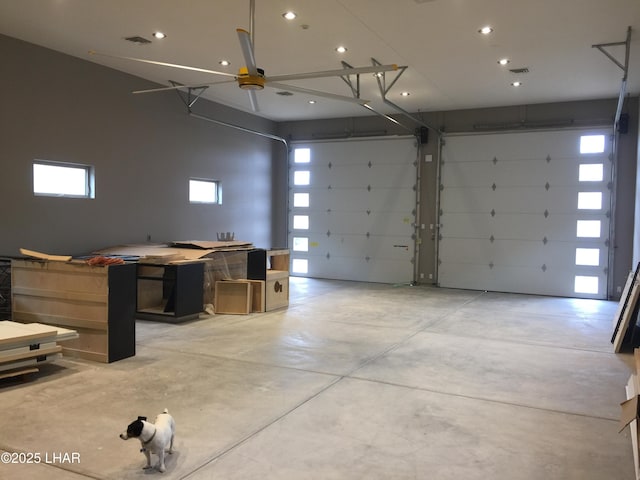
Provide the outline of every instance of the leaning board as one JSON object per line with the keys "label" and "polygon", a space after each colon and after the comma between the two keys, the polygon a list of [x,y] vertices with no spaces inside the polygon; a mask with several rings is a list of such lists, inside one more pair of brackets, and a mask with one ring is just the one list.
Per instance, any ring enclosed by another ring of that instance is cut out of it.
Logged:
{"label": "leaning board", "polygon": [[619,353],[622,348],[624,339],[628,329],[634,327],[631,323],[633,312],[640,296],[640,284],[636,281],[631,289],[627,305],[623,310],[620,323],[613,340],[614,348],[614,353]]}

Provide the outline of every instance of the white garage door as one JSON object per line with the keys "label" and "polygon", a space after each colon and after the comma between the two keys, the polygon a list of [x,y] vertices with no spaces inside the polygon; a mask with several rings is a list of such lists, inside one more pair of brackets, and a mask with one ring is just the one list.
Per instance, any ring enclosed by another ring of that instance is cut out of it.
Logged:
{"label": "white garage door", "polygon": [[445,287],[589,298],[606,298],[610,199],[610,143],[611,129],[592,129],[446,136],[442,154],[438,283]]}
{"label": "white garage door", "polygon": [[317,142],[293,145],[290,161],[290,195],[289,242],[292,260],[291,271],[296,276],[389,283],[405,283],[413,280],[415,197],[417,147],[415,137],[394,138]]}

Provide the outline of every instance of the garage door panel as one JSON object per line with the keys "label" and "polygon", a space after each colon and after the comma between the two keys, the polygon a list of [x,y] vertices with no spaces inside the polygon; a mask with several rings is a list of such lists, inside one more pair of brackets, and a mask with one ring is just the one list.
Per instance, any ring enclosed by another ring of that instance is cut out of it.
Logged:
{"label": "garage door panel", "polygon": [[415,172],[411,169],[407,169],[405,165],[379,165],[371,167],[354,165],[349,165],[344,167],[336,166],[330,168],[310,169],[310,175],[314,184],[321,187],[344,188],[350,188],[354,187],[367,188],[368,185],[389,188],[411,188],[415,183]]}
{"label": "garage door panel", "polygon": [[[513,240],[484,240],[457,238],[452,238],[443,243],[439,254],[440,262],[448,264],[462,263],[460,264],[504,265],[511,264],[521,266],[554,268],[563,267],[578,270],[575,266],[576,248],[588,249],[600,251],[597,257],[599,263],[595,265],[603,269],[606,258],[607,246],[600,242],[574,244],[565,242],[529,242]],[[446,272],[447,268],[441,271]]]}
{"label": "garage door panel", "polygon": [[367,184],[362,182],[362,177],[365,172],[365,169],[357,165],[345,165],[347,166],[327,168],[329,167],[312,169],[311,172],[312,180],[314,185],[322,187],[343,188],[346,186],[352,187],[353,185],[363,187]]}
{"label": "garage door panel", "polygon": [[572,266],[576,250],[563,244],[554,245],[553,243],[531,242],[512,240],[499,240],[479,242],[468,239],[456,239],[450,246],[441,252],[441,261],[469,264],[477,264],[499,266],[513,266],[533,268],[549,268],[549,265],[559,265]]}
{"label": "garage door panel", "polygon": [[[448,162],[442,167],[443,177],[452,178],[447,183],[447,188],[467,188],[472,187],[482,189],[492,188],[495,183],[497,188],[512,187],[531,187],[544,189],[547,184],[553,187],[560,187],[564,188],[567,184],[559,184],[558,179],[576,178],[580,163],[601,163],[605,168],[605,178],[608,178],[608,159],[600,157],[580,158],[575,156],[570,158],[557,159],[549,163],[540,159],[524,161],[506,161],[501,163],[483,162],[454,163]],[[569,184],[575,186],[575,181]]]}
{"label": "garage door panel", "polygon": [[368,169],[364,178],[369,186],[383,188],[412,189],[416,183],[415,168],[407,168],[407,165],[379,165]]}
{"label": "garage door panel", "polygon": [[457,214],[453,213],[445,214],[441,217],[441,234],[445,237],[483,238],[487,240],[492,237],[499,239],[526,240],[549,240],[568,241],[576,238],[576,215],[550,215],[546,217],[541,213],[529,215],[496,212],[495,216],[485,213]]}
{"label": "garage door panel", "polygon": [[[411,225],[412,217],[410,213],[404,215],[380,213],[368,215],[363,212],[347,213],[343,213],[339,215],[333,214],[318,216],[309,231],[325,234],[329,232],[332,236],[349,235],[391,236],[402,235],[410,237],[413,233],[413,229]],[[357,228],[353,226],[357,224]]]}
{"label": "garage door panel", "polygon": [[[457,264],[446,272],[443,282],[456,281],[458,288],[478,290],[477,285],[481,284],[485,285],[487,291],[495,291],[530,294],[558,296],[575,297],[574,286],[574,274],[564,270],[551,268],[545,271],[532,268],[514,266],[506,267],[495,267],[491,268],[485,265],[473,265]],[[606,279],[599,277],[598,290],[606,289]],[[581,292],[580,297],[589,298],[598,298],[600,296]]]}
{"label": "garage door panel", "polygon": [[[302,191],[310,193],[310,208],[314,210],[310,213],[331,211],[333,212],[352,211],[359,210],[364,212],[368,210],[377,211],[401,211],[406,208],[410,213],[415,207],[415,193],[412,189],[395,189],[373,188],[369,190],[365,188],[321,189],[316,188],[310,189],[293,189],[290,198],[290,204],[293,204],[293,193]],[[302,210],[297,210],[296,214],[305,212]]]}
{"label": "garage door panel", "polygon": [[447,163],[443,168],[443,175],[454,175],[453,181],[447,183],[448,187],[491,187],[494,183],[498,185],[508,185],[515,184],[523,186],[544,186],[547,181],[552,178],[553,172],[547,163],[543,161],[537,161],[539,168],[527,175],[527,170],[531,171],[530,162],[515,162],[496,164],[489,162],[474,162],[458,164]]}
{"label": "garage door panel", "polygon": [[388,257],[354,256],[333,254],[328,256],[324,254],[312,254],[305,256],[309,261],[309,268],[308,275],[314,277],[346,280],[363,281],[359,278],[363,275],[374,278],[384,277],[388,280],[384,283],[401,283],[408,282],[404,268],[398,268],[402,263],[411,261],[410,254],[401,255],[397,252]]}
{"label": "garage door panel", "polygon": [[472,212],[476,213],[483,212],[489,213],[499,208],[503,211],[529,213],[543,213],[557,203],[544,189],[523,187],[503,187],[494,189],[489,188],[460,188],[454,189],[444,188],[442,198],[443,212]]}
{"label": "garage door panel", "polygon": [[[448,152],[446,158],[460,161],[482,161],[507,158],[520,160],[551,157],[551,159],[573,157],[579,152],[579,136],[569,139],[566,134],[568,130],[557,130],[559,131],[519,132],[499,134],[471,135],[455,138],[455,145],[448,141],[454,137],[448,137],[445,146]],[[581,130],[580,135],[585,135],[602,133],[603,129]],[[495,150],[495,138],[500,135],[500,150]]]}
{"label": "garage door panel", "polygon": [[[328,215],[327,227],[333,234],[337,235],[349,232],[365,235],[397,236],[399,234],[403,234],[410,237],[412,233],[411,219],[411,215],[408,211],[405,216],[394,213],[390,214],[378,212],[373,212],[370,216],[363,212],[354,214]],[[357,229],[353,225],[358,225]]]}
{"label": "garage door panel", "polygon": [[412,224],[413,218],[412,212],[382,212],[373,210],[368,213],[366,211],[346,212],[331,211],[330,213],[324,212],[318,212],[314,215],[308,231],[326,233],[328,231],[335,235],[341,234],[384,235],[389,235],[393,236],[399,234],[411,236],[413,232]]}
{"label": "garage door panel", "polygon": [[308,275],[317,278],[325,278],[341,280],[358,281],[363,281],[359,278],[364,275],[368,277],[375,278],[383,277],[388,280],[384,283],[407,283],[406,274],[397,270],[397,262],[382,260],[374,260],[367,261],[363,258],[336,257],[328,258],[321,257],[314,261],[309,262],[310,267]]}
{"label": "garage door panel", "polygon": [[391,283],[412,281],[414,275],[413,258],[415,247],[413,238],[416,206],[416,143],[414,137],[390,138],[297,144],[295,148],[309,147],[311,162],[306,165],[291,164],[291,181],[296,171],[306,169],[311,172],[311,185],[292,185],[289,204],[293,206],[293,194],[304,192],[309,193],[309,208],[290,207],[291,216],[304,215],[308,217],[310,227],[306,230],[293,230],[290,236],[306,237],[309,241],[309,252],[293,252],[292,259],[307,259],[307,272],[292,272],[307,276]]}
{"label": "garage door panel", "polygon": [[366,204],[367,209],[378,211],[398,211],[402,212],[406,211],[410,212],[415,209],[415,193],[412,188],[402,190],[398,189],[372,188],[366,195]]}
{"label": "garage door panel", "polygon": [[409,260],[412,253],[412,246],[407,243],[404,236],[389,237],[382,239],[378,239],[361,235],[352,235],[348,236],[333,236],[321,238],[313,242],[314,246],[309,251],[317,256],[330,256],[363,258],[390,260]]}
{"label": "garage door panel", "polygon": [[[609,228],[608,212],[610,193],[606,186],[610,175],[607,150],[600,154],[580,155],[579,147],[581,135],[598,133],[609,139],[610,129],[588,129],[550,132],[524,132],[481,135],[451,136],[446,138],[443,156],[438,281],[442,286],[599,298],[607,298],[605,263],[608,259],[607,239]],[[580,164],[601,163],[602,179],[595,181],[580,179]],[[600,201],[578,206],[581,192],[596,192]],[[577,286],[582,277],[586,277],[585,284]],[[555,273],[550,281],[549,271]]]}

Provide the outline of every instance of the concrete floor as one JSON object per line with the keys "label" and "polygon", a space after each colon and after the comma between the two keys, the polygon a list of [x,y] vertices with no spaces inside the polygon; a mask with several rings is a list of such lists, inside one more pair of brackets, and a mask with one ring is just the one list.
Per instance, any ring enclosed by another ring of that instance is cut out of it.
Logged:
{"label": "concrete floor", "polygon": [[[181,324],[137,321],[137,356],[108,365],[63,358],[22,383],[0,382],[0,450],[41,454],[41,464],[0,464],[1,479],[59,480],[104,479],[291,479],[570,480],[634,479],[632,452],[628,429],[618,434],[619,407],[631,369],[631,354],[613,354],[610,336],[617,303],[611,302],[292,278],[289,308],[250,316],[219,315]],[[167,406],[177,422],[175,453],[167,458],[167,472],[143,470],[144,459],[137,440],[122,441],[118,436],[139,414],[153,418]]]}

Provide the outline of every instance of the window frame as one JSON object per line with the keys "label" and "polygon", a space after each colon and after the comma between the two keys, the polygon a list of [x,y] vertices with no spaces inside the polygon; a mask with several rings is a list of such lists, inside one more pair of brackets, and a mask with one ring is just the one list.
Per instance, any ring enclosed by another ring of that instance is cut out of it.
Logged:
{"label": "window frame", "polygon": [[[188,193],[189,203],[195,205],[222,205],[222,194],[221,181],[209,178],[195,177],[189,177],[188,182]],[[195,182],[206,183],[211,184],[215,186],[215,197],[213,201],[191,200],[191,181]]]}
{"label": "window frame", "polygon": [[[66,198],[91,199],[95,199],[95,167],[91,165],[68,162],[55,161],[38,159],[34,159],[31,168],[31,177],[32,191],[34,196],[41,197]],[[84,194],[75,194],[60,192],[44,192],[36,191],[36,166],[38,165],[67,169],[81,170],[84,171]]]}

